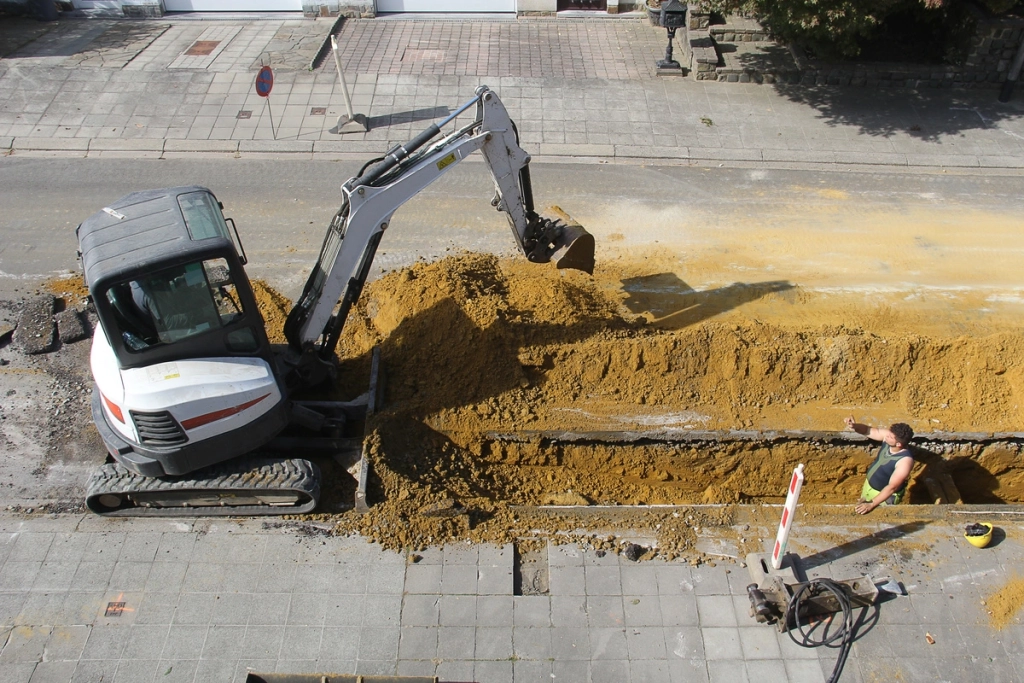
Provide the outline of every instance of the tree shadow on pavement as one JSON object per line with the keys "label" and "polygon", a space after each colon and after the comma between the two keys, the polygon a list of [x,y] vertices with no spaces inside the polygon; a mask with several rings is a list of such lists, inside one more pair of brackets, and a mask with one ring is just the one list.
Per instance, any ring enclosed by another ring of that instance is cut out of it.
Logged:
{"label": "tree shadow on pavement", "polygon": [[634,314],[650,313],[654,318],[654,324],[659,328],[671,330],[682,329],[771,294],[795,289],[795,285],[784,280],[749,283],[738,282],[723,287],[702,291],[695,290],[673,273],[662,273],[654,275],[626,279],[622,282],[624,291],[629,295],[623,304]]}
{"label": "tree shadow on pavement", "polygon": [[914,90],[906,88],[873,89],[864,87],[810,86],[775,84],[775,91],[795,103],[805,105],[817,111],[817,116],[831,127],[847,126],[855,129],[858,134],[876,137],[885,137],[902,134],[924,142],[937,142],[949,136],[957,136],[972,131],[997,129],[999,121],[1019,119],[1024,113],[1019,104],[1003,105],[997,102],[995,92],[987,89],[964,91],[936,90]]}
{"label": "tree shadow on pavement", "polygon": [[[999,121],[1024,118],[1024,98],[1019,94],[1009,104],[998,103],[996,88],[985,88],[968,90],[929,88],[803,85],[785,81],[787,72],[792,77],[799,78],[799,72],[788,47],[775,45],[724,56],[727,60],[759,73],[777,73],[780,79],[772,86],[778,94],[794,103],[807,106],[817,112],[817,117],[831,127],[853,127],[858,134],[874,137],[884,137],[903,134],[924,142],[935,142],[945,137],[961,135],[970,131],[997,129]],[[848,71],[871,69],[871,64],[846,63],[833,65]],[[923,67],[907,64],[912,69]]]}

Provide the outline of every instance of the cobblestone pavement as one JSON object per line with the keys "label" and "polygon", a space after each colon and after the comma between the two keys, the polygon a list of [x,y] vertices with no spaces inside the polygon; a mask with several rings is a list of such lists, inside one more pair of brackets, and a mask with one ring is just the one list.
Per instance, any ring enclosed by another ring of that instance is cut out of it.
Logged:
{"label": "cobblestone pavement", "polygon": [[[344,22],[337,36],[345,69],[358,73],[425,75],[458,75],[569,79],[648,79],[655,75],[654,57],[664,52],[665,35],[636,20],[539,19],[474,21],[453,20],[397,21],[353,20]],[[322,69],[334,72],[335,65],[328,60]]]}
{"label": "cobblestone pavement", "polygon": [[[469,21],[435,18],[344,21],[340,27],[341,50],[355,110],[369,117],[369,132],[340,135],[329,132],[346,109],[331,54],[309,71],[336,22],[276,16],[237,18],[198,15],[149,21],[66,20],[0,61],[0,149],[15,154],[139,154],[216,153],[373,154],[405,141],[467,99],[482,82],[495,89],[519,125],[524,147],[533,155],[731,163],[736,162],[1010,168],[1024,168],[1024,124],[1021,97],[1007,105],[996,102],[994,91],[917,91],[726,84],[652,75],[654,60],[662,56],[664,33],[639,18],[480,19]],[[254,71],[266,63],[276,70],[274,90],[265,100],[254,93]]]}
{"label": "cobblestone pavement", "polygon": [[[601,556],[573,545],[548,545],[535,565],[548,574],[548,591],[524,596],[515,587],[516,558],[511,546],[457,544],[411,554],[388,552],[357,538],[331,537],[315,524],[256,520],[106,520],[93,516],[0,514],[0,680],[11,683],[147,682],[244,683],[248,672],[439,676],[441,681],[615,683],[743,683],[759,681],[822,683],[834,667],[835,648],[802,648],[772,626],[758,624],[749,616],[748,571],[728,558],[717,566],[653,561],[633,562],[611,553]],[[885,594],[877,606],[857,611],[858,636],[841,678],[845,683],[902,682],[1010,683],[1024,679],[1024,628],[1017,618],[1000,631],[990,626],[987,601],[1014,576],[1024,556],[1019,522],[999,523],[1006,539],[982,552],[967,545],[955,523],[923,521],[895,525],[878,522],[824,529],[795,526],[791,549],[800,553],[811,577],[892,579],[902,584],[907,595]],[[704,529],[703,537],[728,554],[730,542],[713,538],[724,530]],[[774,530],[746,529],[745,533],[770,535]]]}

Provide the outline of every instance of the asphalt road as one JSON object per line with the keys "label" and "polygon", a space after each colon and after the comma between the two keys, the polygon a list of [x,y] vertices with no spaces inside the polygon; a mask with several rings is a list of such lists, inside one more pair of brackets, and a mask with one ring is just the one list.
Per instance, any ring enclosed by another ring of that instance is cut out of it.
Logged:
{"label": "asphalt road", "polygon": [[[534,163],[533,178],[538,208],[556,203],[580,221],[597,237],[600,258],[647,251],[674,252],[692,287],[751,277],[785,278],[806,286],[992,286],[1015,288],[1021,283],[1016,266],[1024,241],[1024,213],[1019,210],[1023,184],[1020,172],[958,172],[919,174],[897,169],[836,171],[694,166]],[[131,191],[178,184],[202,184],[213,189],[237,224],[250,259],[249,275],[267,279],[289,296],[296,294],[316,256],[325,228],[340,202],[339,185],[358,170],[361,162],[230,159],[87,159],[7,157],[0,160],[0,235],[0,298],[7,298],[44,279],[77,267],[75,227],[90,214]],[[398,210],[375,262],[375,273],[459,249],[514,252],[514,245],[503,217],[490,207],[491,181],[484,165],[473,158],[457,167]],[[943,260],[966,260],[964,267],[944,271]]]}

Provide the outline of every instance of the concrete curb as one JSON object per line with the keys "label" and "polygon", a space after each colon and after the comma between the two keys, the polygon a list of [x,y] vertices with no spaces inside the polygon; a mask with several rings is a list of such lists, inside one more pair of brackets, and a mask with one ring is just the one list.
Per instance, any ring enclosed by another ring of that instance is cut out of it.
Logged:
{"label": "concrete curb", "polygon": [[165,139],[149,139],[143,138],[129,139],[107,138],[94,138],[89,141],[88,149],[90,152],[97,151],[137,151],[162,152],[164,149]]}
{"label": "concrete curb", "polygon": [[978,157],[981,167],[986,168],[1024,168],[1024,159],[1007,156],[987,156],[983,155]]}
{"label": "concrete curb", "polygon": [[954,156],[923,154],[906,154],[908,166],[970,167],[980,167],[980,162],[977,156],[973,155],[958,155]]}
{"label": "concrete curb", "polygon": [[312,141],[267,140],[242,140],[238,142],[238,151],[245,153],[312,153],[314,145]]}
{"label": "concrete curb", "polygon": [[819,163],[832,164],[836,163],[835,153],[828,151],[802,151],[771,149],[766,149],[762,151],[762,157],[764,161],[777,162]]}
{"label": "concrete curb", "polygon": [[906,155],[893,153],[880,153],[837,151],[832,154],[834,154],[836,163],[845,164],[880,165],[901,166],[908,166]]}
{"label": "concrete curb", "polygon": [[89,138],[49,138],[15,137],[11,148],[15,151],[21,150],[36,151],[76,151],[87,152],[91,141]]}
{"label": "concrete curb", "polygon": [[239,140],[165,140],[163,150],[166,152],[228,152],[233,153],[238,152],[239,146]]}
{"label": "concrete curb", "polygon": [[[1001,155],[947,155],[880,153],[841,151],[691,147],[664,147],[637,145],[542,143],[526,143],[522,146],[535,158],[547,161],[616,160],[623,162],[649,161],[680,162],[726,162],[764,164],[795,164],[815,166],[866,166],[924,170],[928,169],[1003,170],[1024,169],[1024,158]],[[405,140],[247,140],[219,139],[213,140],[138,138],[134,139],[106,138],[53,138],[0,136],[0,152],[15,156],[19,154],[79,155],[102,157],[185,158],[191,155],[274,156],[308,155],[312,158],[329,159],[375,157]]]}

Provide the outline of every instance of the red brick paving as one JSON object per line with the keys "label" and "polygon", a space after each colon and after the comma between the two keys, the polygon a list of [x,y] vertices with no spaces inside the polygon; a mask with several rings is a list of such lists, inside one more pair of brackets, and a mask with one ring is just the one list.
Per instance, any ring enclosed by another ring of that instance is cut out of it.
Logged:
{"label": "red brick paving", "polygon": [[447,20],[346,20],[337,37],[346,70],[361,73],[421,75],[426,74],[565,78],[632,79],[654,76],[654,62],[663,56],[666,37],[663,30],[652,27],[645,21],[630,19],[523,19],[515,21],[491,22]]}

